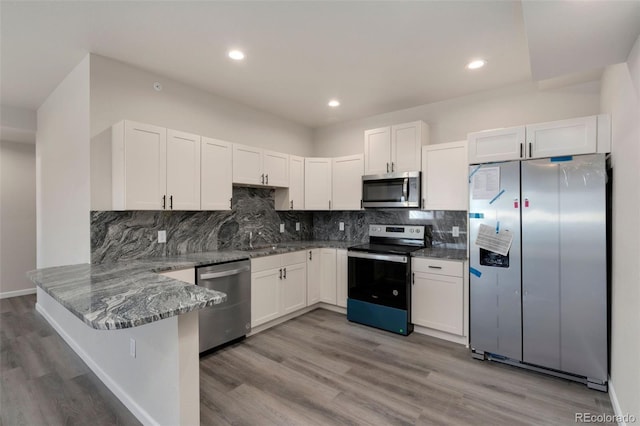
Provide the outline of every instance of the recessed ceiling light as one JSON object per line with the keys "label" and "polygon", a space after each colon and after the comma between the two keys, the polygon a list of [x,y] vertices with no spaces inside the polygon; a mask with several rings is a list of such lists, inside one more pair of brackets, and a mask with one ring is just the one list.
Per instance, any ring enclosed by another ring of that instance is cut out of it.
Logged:
{"label": "recessed ceiling light", "polygon": [[468,69],[472,70],[482,68],[485,64],[486,66],[486,60],[480,59],[476,60],[474,60],[468,63],[466,67]]}
{"label": "recessed ceiling light", "polygon": [[340,104],[341,103],[337,100],[333,99],[328,102],[328,106],[333,107],[338,107]]}
{"label": "recessed ceiling light", "polygon": [[241,60],[245,58],[245,56],[243,52],[239,50],[232,50],[228,52],[228,55],[231,59],[236,60]]}

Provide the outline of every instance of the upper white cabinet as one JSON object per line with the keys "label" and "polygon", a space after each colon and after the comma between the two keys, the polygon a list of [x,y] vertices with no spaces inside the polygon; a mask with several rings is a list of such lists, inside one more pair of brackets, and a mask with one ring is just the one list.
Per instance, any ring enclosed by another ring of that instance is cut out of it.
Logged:
{"label": "upper white cabinet", "polygon": [[605,153],[610,151],[610,117],[606,115],[599,115],[508,128],[471,133],[468,135],[469,151],[468,163],[473,164],[523,159],[585,154],[600,152]]}
{"label": "upper white cabinet", "polygon": [[201,206],[202,210],[231,210],[232,188],[232,144],[228,142],[202,137],[201,148]]}
{"label": "upper white cabinet", "polygon": [[200,210],[200,195],[201,145],[201,136],[169,129],[167,133],[167,193],[169,200],[169,208],[175,210]]}
{"label": "upper white cabinet", "polygon": [[332,158],[305,158],[305,176],[304,183],[305,187],[304,192],[305,202],[303,207],[307,210],[330,210],[332,207]]}
{"label": "upper white cabinet", "polygon": [[115,124],[112,128],[112,201],[114,210],[160,210],[164,209],[185,210],[200,210],[200,136],[171,130],[156,126],[125,120]]}
{"label": "upper white cabinet", "polygon": [[365,175],[380,174],[392,172],[398,172],[415,171],[420,169],[422,145],[428,144],[428,128],[425,122],[417,121],[375,129],[365,130],[364,138]]}
{"label": "upper white cabinet", "polygon": [[422,192],[423,196],[422,205],[423,210],[467,210],[468,202],[468,180],[467,141],[454,142],[424,146],[422,150]]}
{"label": "upper white cabinet", "polygon": [[260,186],[285,187],[289,184],[289,155],[238,144],[233,144],[233,183]]}
{"label": "upper white cabinet", "polygon": [[304,196],[305,168],[304,166],[305,158],[292,155],[289,158],[289,183],[288,188],[276,189],[275,194],[275,210],[300,210],[304,209]]}
{"label": "upper white cabinet", "polygon": [[362,176],[364,172],[364,156],[360,154],[350,156],[333,158],[332,163],[332,197],[331,210],[360,210],[362,197]]}

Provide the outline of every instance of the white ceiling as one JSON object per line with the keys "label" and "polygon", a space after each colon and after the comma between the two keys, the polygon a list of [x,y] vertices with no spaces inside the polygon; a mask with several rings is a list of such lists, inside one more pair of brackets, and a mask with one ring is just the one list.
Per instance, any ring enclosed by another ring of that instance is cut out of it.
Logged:
{"label": "white ceiling", "polygon": [[[56,2],[1,1],[1,104],[34,110],[86,53],[91,52],[144,68],[214,93],[313,127],[419,105],[521,82],[556,77],[569,73],[585,72],[624,60],[640,31],[640,1],[606,1],[598,2],[570,1],[531,2],[487,1],[345,2],[341,1],[253,2],[128,1]],[[233,46],[244,50],[248,58],[243,63],[230,62],[225,53]],[[489,64],[483,69],[470,73],[463,66],[476,56],[486,58]],[[334,111],[326,106],[328,99],[337,97],[343,104]]]}

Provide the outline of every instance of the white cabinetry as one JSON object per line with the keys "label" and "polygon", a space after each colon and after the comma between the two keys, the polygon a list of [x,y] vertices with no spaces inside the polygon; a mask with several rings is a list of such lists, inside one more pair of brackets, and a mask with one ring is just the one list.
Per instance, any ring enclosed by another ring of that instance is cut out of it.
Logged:
{"label": "white cabinetry", "polygon": [[330,210],[332,197],[332,158],[305,158],[305,177],[304,181],[305,187],[304,191],[305,201],[304,208],[307,210]]}
{"label": "white cabinetry", "polygon": [[468,180],[467,141],[460,141],[426,146],[422,147],[422,191],[423,195],[422,206],[423,210],[468,210]]}
{"label": "white cabinetry", "polygon": [[473,164],[523,159],[585,154],[600,152],[605,153],[610,151],[610,117],[606,115],[599,115],[507,128],[470,133],[468,137],[469,149],[469,163]]}
{"label": "white cabinetry", "polygon": [[232,186],[232,144],[228,142],[202,137],[201,150],[201,206],[202,210],[231,210]]}
{"label": "white cabinetry", "polygon": [[337,292],[337,306],[347,308],[348,288],[348,261],[347,250],[343,249],[336,249],[336,270]]}
{"label": "white cabinetry", "polygon": [[420,169],[422,145],[428,144],[428,128],[425,122],[417,121],[375,129],[365,130],[364,137],[365,175],[380,174],[392,172],[398,172],[415,171]]}
{"label": "white cabinetry", "polygon": [[233,183],[249,185],[279,187],[287,187],[289,184],[289,155],[238,144],[233,144]]}
{"label": "white cabinetry", "polygon": [[362,176],[364,172],[364,156],[360,154],[350,156],[333,158],[332,169],[332,197],[331,210],[360,210],[362,197]]}
{"label": "white cabinetry", "polygon": [[468,336],[466,322],[467,324],[468,312],[466,307],[468,298],[464,277],[465,263],[461,261],[455,261],[427,258],[412,258],[412,265],[413,276],[412,281],[412,321],[415,325],[456,336]]}
{"label": "white cabinetry", "polygon": [[289,183],[288,188],[284,188],[276,189],[275,194],[275,210],[300,210],[304,209],[304,202],[305,168],[304,164],[305,158],[291,155],[289,158]]}
{"label": "white cabinetry", "polygon": [[125,120],[115,124],[112,128],[112,204],[113,210],[160,210],[164,209],[187,210],[200,210],[200,136],[171,130],[156,126]]}
{"label": "white cabinetry", "polygon": [[253,327],[266,323],[306,306],[307,294],[306,251],[264,257],[251,260],[252,273],[251,282],[251,323]]}
{"label": "white cabinetry", "polygon": [[337,300],[336,273],[336,249],[328,248],[322,248],[320,251],[321,264],[320,277],[320,301],[329,304],[335,305]]}
{"label": "white cabinetry", "polygon": [[321,262],[320,249],[312,249],[306,251],[307,261],[307,305],[310,306],[320,301],[321,295]]}

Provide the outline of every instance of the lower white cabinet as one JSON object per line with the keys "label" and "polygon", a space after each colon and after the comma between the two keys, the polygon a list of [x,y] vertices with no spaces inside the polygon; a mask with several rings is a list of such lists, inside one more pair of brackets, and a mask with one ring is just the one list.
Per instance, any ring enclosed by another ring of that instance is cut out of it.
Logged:
{"label": "lower white cabinet", "polygon": [[320,251],[321,268],[320,266],[320,301],[326,303],[335,305],[337,300],[336,273],[336,249],[330,248],[322,248]]}
{"label": "lower white cabinet", "polygon": [[348,288],[348,258],[346,249],[336,249],[336,269],[337,291],[337,306],[347,308]]}
{"label": "lower white cabinet", "polygon": [[302,308],[306,306],[307,278],[306,268],[305,251],[297,252],[252,259],[251,264],[252,269],[251,280],[251,326],[255,327]]}
{"label": "lower white cabinet", "polygon": [[321,268],[321,264],[320,249],[311,249],[306,251],[307,255],[307,306],[320,302],[321,294],[321,278],[320,274]]}
{"label": "lower white cabinet", "polygon": [[466,316],[465,307],[466,294],[464,286],[465,281],[463,276],[464,262],[425,258],[412,258],[412,322],[417,325],[459,336],[466,336],[465,320]]}

